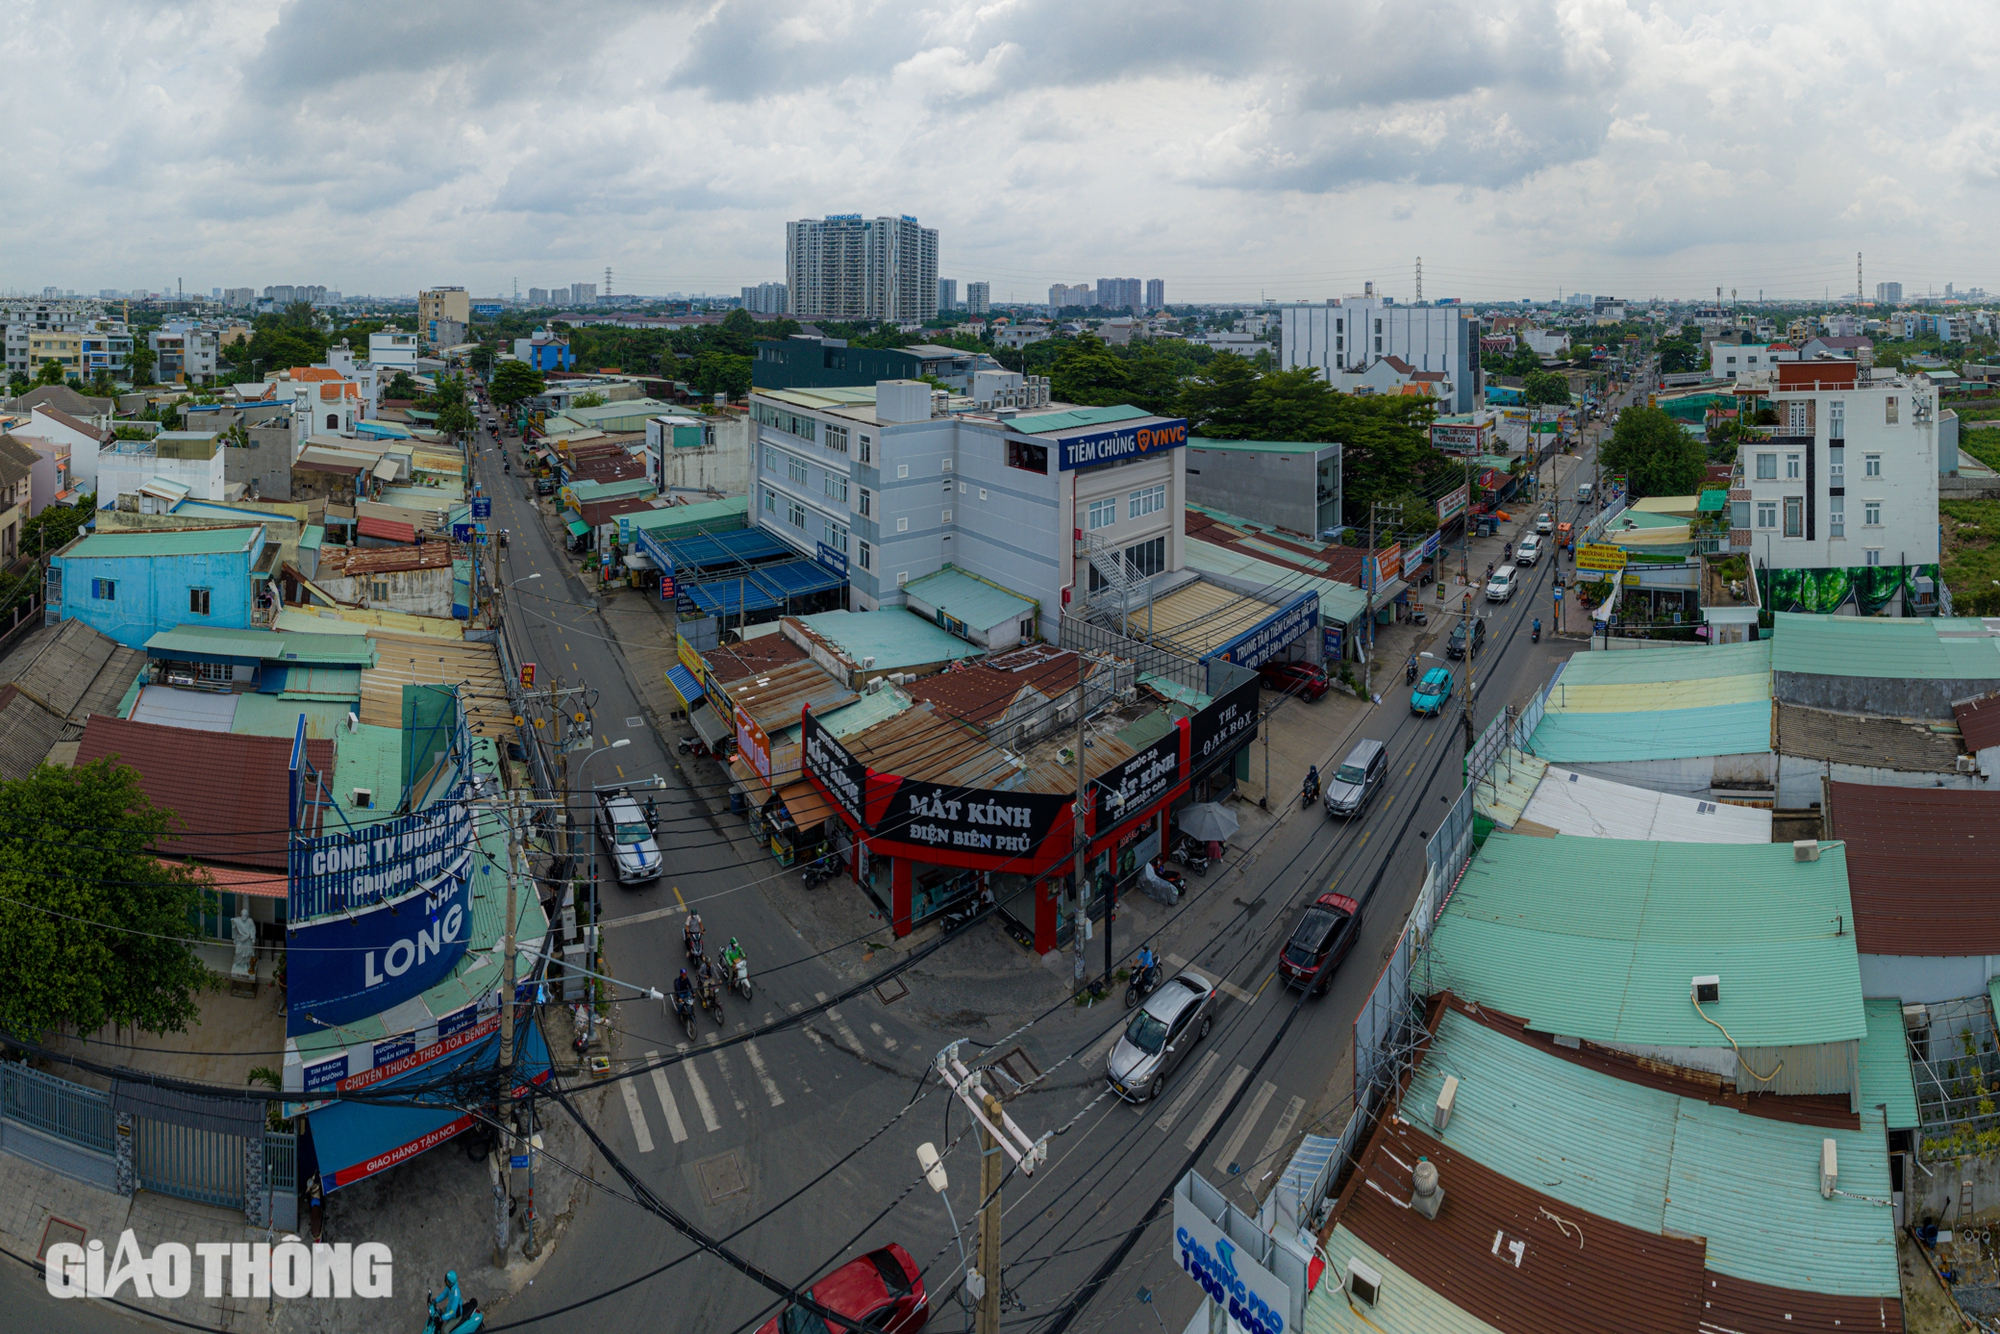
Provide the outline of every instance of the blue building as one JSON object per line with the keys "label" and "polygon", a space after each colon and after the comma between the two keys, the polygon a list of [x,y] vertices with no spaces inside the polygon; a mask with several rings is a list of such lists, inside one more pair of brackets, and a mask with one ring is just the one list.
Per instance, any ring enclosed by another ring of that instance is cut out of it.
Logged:
{"label": "blue building", "polygon": [[514,340],[513,349],[515,357],[539,372],[574,370],[575,358],[566,336],[546,330],[537,329],[530,338]]}
{"label": "blue building", "polygon": [[126,647],[140,648],[159,631],[188,624],[247,629],[257,622],[258,595],[266,589],[278,563],[279,547],[267,541],[262,524],[214,529],[88,534],[75,540],[52,558],[48,586],[48,613],[59,619],[78,619]]}

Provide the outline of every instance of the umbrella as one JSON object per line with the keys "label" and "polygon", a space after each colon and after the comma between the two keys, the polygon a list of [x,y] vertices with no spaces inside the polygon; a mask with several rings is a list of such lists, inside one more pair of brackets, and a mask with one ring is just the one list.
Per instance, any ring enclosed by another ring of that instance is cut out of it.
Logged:
{"label": "umbrella", "polygon": [[1239,824],[1238,818],[1219,804],[1210,802],[1191,805],[1177,814],[1176,821],[1183,833],[1203,842],[1223,842],[1237,831]]}

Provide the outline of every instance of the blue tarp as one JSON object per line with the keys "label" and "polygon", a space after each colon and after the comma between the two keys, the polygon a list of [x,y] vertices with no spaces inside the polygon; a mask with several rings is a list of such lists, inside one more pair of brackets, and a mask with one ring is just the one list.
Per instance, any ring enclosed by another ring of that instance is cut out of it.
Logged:
{"label": "blue tarp", "polygon": [[723,576],[699,585],[683,584],[679,591],[705,613],[724,617],[785,607],[788,601],[842,588],[847,580],[813,561],[801,559],[762,567],[738,576]]}

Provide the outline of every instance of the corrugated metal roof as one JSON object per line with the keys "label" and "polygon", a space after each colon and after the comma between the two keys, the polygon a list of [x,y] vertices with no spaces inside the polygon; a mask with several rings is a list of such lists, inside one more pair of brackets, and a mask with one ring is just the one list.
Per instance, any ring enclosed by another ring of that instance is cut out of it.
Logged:
{"label": "corrugated metal roof", "polygon": [[127,717],[133,721],[200,731],[231,732],[239,698],[237,694],[190,690],[158,685],[143,685]]}
{"label": "corrugated metal roof", "polygon": [[1202,656],[1218,648],[1275,614],[1280,604],[1244,595],[1200,579],[1155,600],[1150,607],[1128,615],[1128,629],[1137,637],[1172,643],[1193,656]]}
{"label": "corrugated metal roof", "polygon": [[1487,775],[1475,788],[1474,803],[1476,811],[1503,827],[1512,828],[1522,817],[1548,767],[1547,762],[1510,747],[1504,751]]}
{"label": "corrugated metal roof", "polygon": [[[378,651],[377,665],[362,674],[359,716],[362,723],[394,729],[402,728],[402,687],[408,684],[466,685],[460,697],[466,701],[468,726],[478,737],[514,738],[513,710],[508,701],[496,647],[486,643],[406,638],[385,630],[370,629],[367,641]],[[344,636],[326,636],[332,642],[347,642]]]}
{"label": "corrugated metal roof", "polygon": [[1865,1001],[1868,1032],[1859,1049],[1860,1105],[1865,1108],[1883,1107],[1889,1130],[1917,1128],[1919,1120],[1911,1066],[1900,1000],[1893,998],[1876,998]]}
{"label": "corrugated metal roof", "polygon": [[1954,717],[1959,726],[1966,748],[1973,751],[2000,746],[2000,695],[1990,694],[1974,699],[1953,704]]}
{"label": "corrugated metal roof", "polygon": [[830,710],[857,699],[856,693],[810,660],[783,665],[767,673],[731,682],[726,687],[730,702],[770,733],[799,724],[802,707]]}
{"label": "corrugated metal roof", "polygon": [[1403,1101],[1408,1109],[1433,1107],[1445,1074],[1461,1080],[1443,1144],[1520,1183],[1642,1231],[1706,1238],[1706,1266],[1710,1271],[1798,1292],[1864,1297],[1896,1297],[1900,1293],[1891,1212],[1858,1199],[1821,1199],[1816,1170],[1822,1138],[1836,1139],[1842,1190],[1886,1199],[1890,1188],[1883,1113],[1865,1108],[1857,1131],[1754,1116],[1603,1074],[1542,1052],[1448,1009]]}
{"label": "corrugated metal roof", "polygon": [[1558,685],[1627,685],[1704,680],[1770,673],[1774,646],[1768,639],[1754,642],[1691,648],[1667,648],[1612,652],[1586,652],[1574,654],[1564,664]]}
{"label": "corrugated metal roof", "polygon": [[1557,763],[1590,763],[1771,753],[1771,708],[1766,701],[1654,712],[1602,713],[1548,712],[1532,736],[1530,748],[1541,757]]}
{"label": "corrugated metal roof", "polygon": [[117,714],[122,698],[148,666],[144,652],[123,646],[78,620],[65,620],[57,626],[33,630],[0,665],[0,682],[11,682],[71,725],[71,738],[89,715],[96,713]]}
{"label": "corrugated metal roof", "polygon": [[[1508,1334],[1470,1314],[1377,1251],[1345,1227],[1336,1225],[1321,1245],[1330,1263],[1328,1271],[1306,1302],[1303,1326],[1307,1334],[1380,1334],[1384,1331],[1421,1331],[1425,1334]],[[1379,1301],[1372,1307],[1357,1307],[1346,1301],[1342,1287],[1349,1259],[1357,1259],[1384,1279]]]}
{"label": "corrugated metal roof", "polygon": [[[1536,838],[1495,832],[1473,859],[1436,930],[1432,950],[1435,987],[1525,1018],[1531,1028],[1600,1042],[1698,1048],[1803,1045],[1858,1040],[1865,1032],[1855,935],[1836,926],[1854,920],[1841,844],[1826,844],[1818,861],[1795,863],[1792,846],[1672,843],[1566,837]],[[1723,1001],[1709,1011],[1728,1028],[1729,1038],[1699,1015],[1687,996],[1691,976],[1721,975]]]}
{"label": "corrugated metal roof", "polygon": [[1337,447],[1332,442],[1309,442],[1225,439],[1190,437],[1187,442],[1187,448],[1252,453],[1314,454]]}
{"label": "corrugated metal roof", "polygon": [[1102,426],[1148,418],[1155,415],[1131,405],[1101,407],[1079,407],[1062,410],[1016,416],[1010,423],[1015,429],[1031,434],[1051,434],[1085,427]]}
{"label": "corrugated metal roof", "polygon": [[307,700],[256,693],[245,693],[235,697],[238,704],[229,730],[246,735],[294,737],[299,717],[307,719],[307,737],[331,739],[346,723],[352,704],[348,702]]}
{"label": "corrugated metal roof", "polygon": [[1779,613],[1774,618],[1773,671],[1801,674],[1877,678],[1948,680],[2000,680],[2000,619],[1991,622],[1970,618],[1895,618]]}
{"label": "corrugated metal roof", "polygon": [[[1366,594],[1358,587],[1327,577],[1318,577],[1258,559],[1242,551],[1190,537],[1184,539],[1184,564],[1189,568],[1216,575],[1249,581],[1260,588],[1271,588],[1286,599],[1306,589],[1319,593],[1322,623],[1348,624],[1366,610]],[[1244,539],[1242,547],[1261,548],[1271,545],[1254,539]],[[1272,552],[1299,559],[1274,547]]]}
{"label": "corrugated metal roof", "polygon": [[357,520],[358,533],[362,536],[408,544],[416,543],[416,532],[413,524],[369,516],[363,516]]}
{"label": "corrugated metal roof", "polygon": [[1630,512],[1672,515],[1687,517],[1697,513],[1701,498],[1698,494],[1643,498],[1630,505]]}
{"label": "corrugated metal roof", "polygon": [[1956,730],[1940,731],[1923,720],[1859,716],[1780,702],[1776,707],[1775,748],[1784,755],[1807,759],[1886,768],[1912,773],[1953,773],[1963,750]]}
{"label": "corrugated metal roof", "polygon": [[1635,711],[1657,712],[1749,703],[1768,709],[1771,696],[1770,674],[1656,682],[1641,686],[1622,684],[1588,685],[1570,681],[1565,671],[1548,693],[1547,703],[1550,710],[1569,713],[1623,713]]}
{"label": "corrugated metal roof", "polygon": [[1771,810],[1724,804],[1617,783],[1551,766],[1522,813],[1529,822],[1569,836],[1683,843],[1771,844],[1773,821]]}
{"label": "corrugated metal roof", "polygon": [[249,551],[258,534],[256,525],[207,529],[132,531],[86,535],[59,554],[64,557],[99,559],[225,554]]}
{"label": "corrugated metal roof", "polygon": [[715,531],[731,530],[745,527],[748,500],[743,496],[729,499],[668,507],[631,516],[627,523],[633,531],[650,531],[664,538],[694,533],[703,528]]}
{"label": "corrugated metal roof", "polygon": [[1862,953],[1914,956],[2000,955],[2000,793],[1835,782],[1829,785],[1829,835],[1844,841],[1858,946]]}
{"label": "corrugated metal roof", "polygon": [[258,660],[366,667],[374,662],[373,645],[335,636],[313,635],[281,635],[270,631],[193,625],[184,625],[154,634],[145,645],[148,654],[163,657],[184,654],[195,656],[253,658]]}
{"label": "corrugated metal roof", "polygon": [[795,618],[816,635],[837,647],[858,665],[866,656],[876,659],[872,671],[883,672],[978,656],[981,650],[904,608],[887,608],[871,611],[828,611]]}
{"label": "corrugated metal roof", "polygon": [[919,600],[980,631],[1028,617],[1036,611],[1036,602],[947,564],[938,572],[907,584],[904,589],[906,595]]}
{"label": "corrugated metal roof", "polygon": [[62,737],[65,730],[65,720],[12,683],[0,687],[0,779],[16,781],[30,777]]}

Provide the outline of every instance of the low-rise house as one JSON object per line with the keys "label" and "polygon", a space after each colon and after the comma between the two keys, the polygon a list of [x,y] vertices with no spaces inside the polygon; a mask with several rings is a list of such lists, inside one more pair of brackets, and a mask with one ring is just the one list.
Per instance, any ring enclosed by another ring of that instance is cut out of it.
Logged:
{"label": "low-rise house", "polygon": [[453,559],[449,543],[428,541],[419,546],[399,546],[383,549],[325,547],[320,551],[311,583],[341,603],[444,619],[453,616]]}
{"label": "low-rise house", "polygon": [[67,443],[24,434],[13,434],[2,438],[11,440],[33,451],[36,456],[31,472],[29,517],[33,517],[52,504],[68,504],[79,494],[71,479],[71,449]]}
{"label": "low-rise house", "polygon": [[98,488],[97,461],[102,451],[112,446],[115,436],[114,429],[48,404],[38,404],[32,408],[30,422],[21,432],[66,448],[70,451],[70,476],[80,490],[99,494],[101,506],[112,501]]}
{"label": "low-rise house", "polygon": [[182,499],[221,501],[227,499],[226,460],[220,436],[211,432],[163,431],[146,440],[114,440],[99,453],[97,461],[99,508],[125,503],[126,496],[143,512],[163,512]]}
{"label": "low-rise house", "polygon": [[77,538],[51,558],[47,607],[59,619],[78,619],[127,647],[141,647],[158,631],[190,622],[246,629],[273,612],[266,594],[279,554],[260,525],[168,532],[86,534]]}

